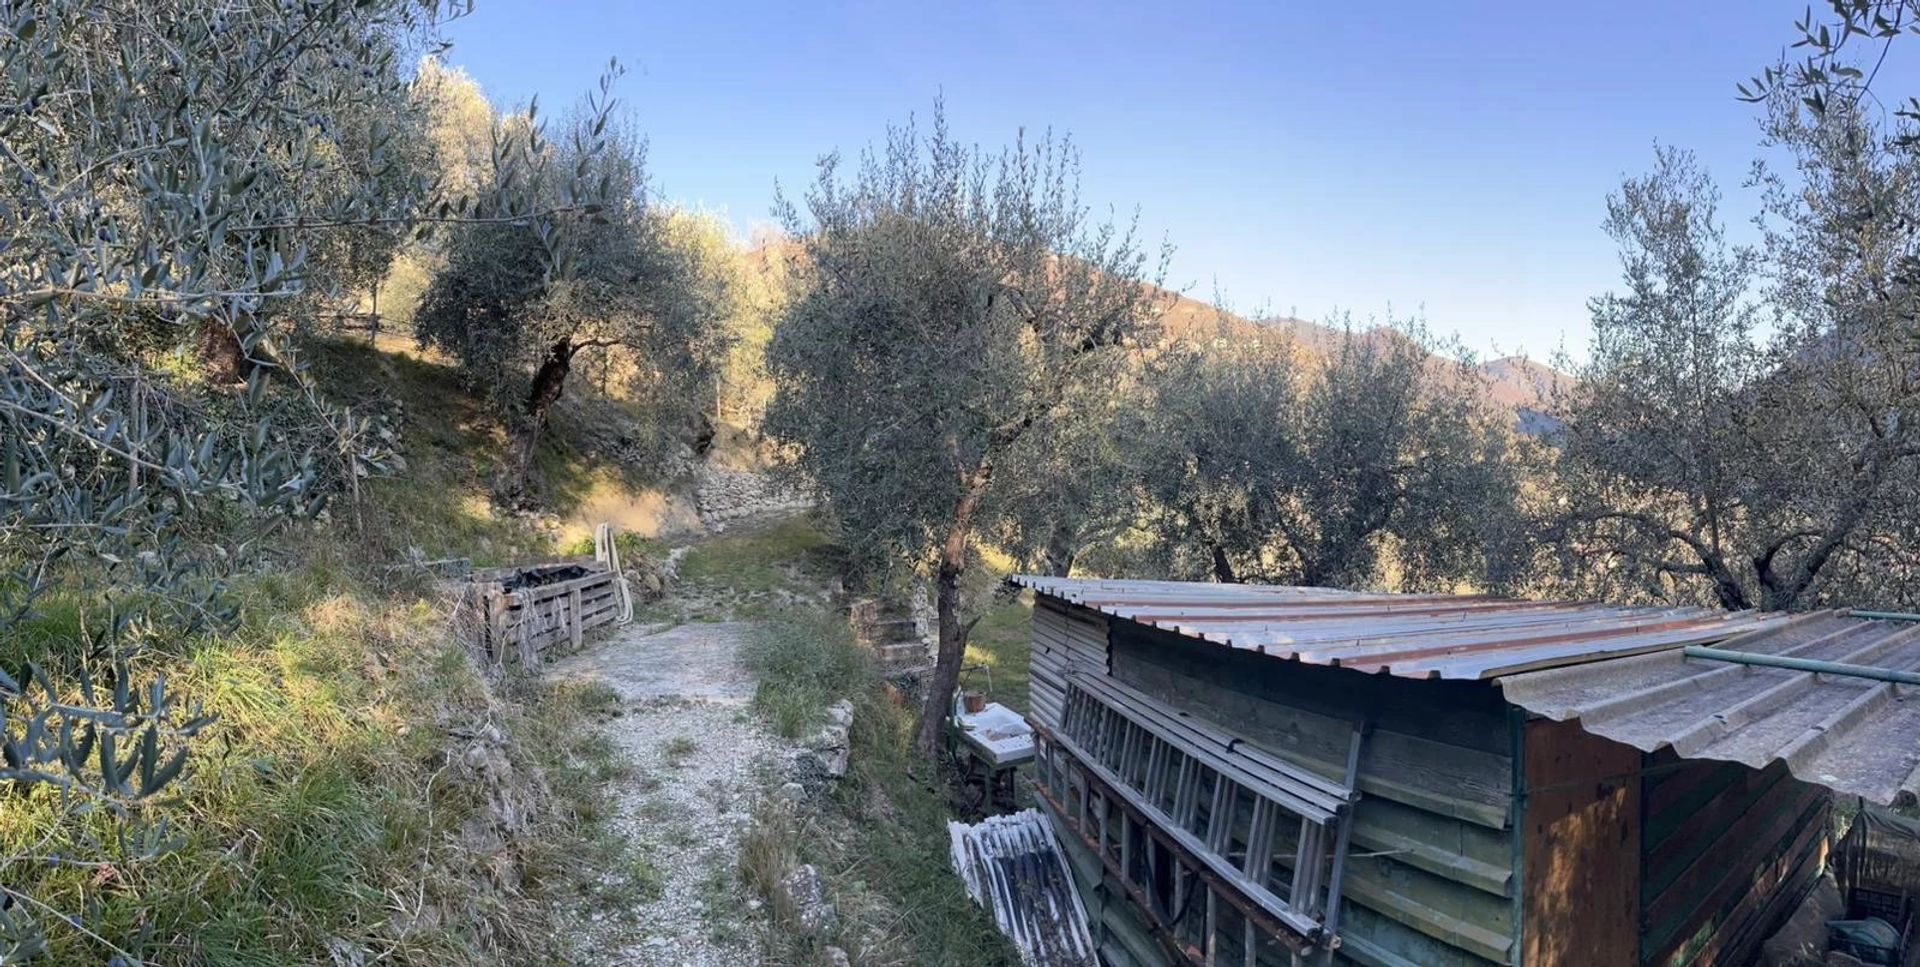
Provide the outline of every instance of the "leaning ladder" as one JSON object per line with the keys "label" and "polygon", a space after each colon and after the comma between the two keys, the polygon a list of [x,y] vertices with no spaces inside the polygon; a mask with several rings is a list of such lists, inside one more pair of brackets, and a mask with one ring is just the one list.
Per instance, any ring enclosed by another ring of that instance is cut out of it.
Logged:
{"label": "leaning ladder", "polygon": [[[1055,753],[1044,757],[1041,778],[1061,801],[1071,801],[1070,823],[1110,861],[1139,894],[1152,896],[1147,886],[1130,882],[1144,844],[1127,814],[1177,844],[1171,904],[1157,913],[1178,932],[1197,899],[1203,903],[1198,951],[1206,964],[1215,963],[1221,951],[1222,885],[1237,892],[1293,937],[1274,936],[1292,950],[1291,960],[1324,959],[1337,947],[1341,897],[1365,726],[1356,727],[1349,744],[1344,782],[1333,781],[1266,752],[1244,739],[1200,722],[1105,675],[1069,672],[1060,733],[1049,737],[1099,782],[1073,782]],[[1253,965],[1261,945],[1253,917],[1243,917],[1243,937],[1237,938],[1246,964]],[[1281,856],[1275,854],[1290,823],[1294,848]],[[1205,898],[1190,895],[1199,883]]]}

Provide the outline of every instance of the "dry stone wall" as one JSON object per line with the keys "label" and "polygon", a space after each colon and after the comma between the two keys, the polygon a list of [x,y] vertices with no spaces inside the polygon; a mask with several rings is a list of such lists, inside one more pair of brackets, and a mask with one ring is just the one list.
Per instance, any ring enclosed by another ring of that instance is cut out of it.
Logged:
{"label": "dry stone wall", "polygon": [[796,513],[812,508],[816,502],[813,495],[766,474],[705,468],[700,471],[696,502],[701,521],[709,530],[718,532],[735,523],[755,518]]}

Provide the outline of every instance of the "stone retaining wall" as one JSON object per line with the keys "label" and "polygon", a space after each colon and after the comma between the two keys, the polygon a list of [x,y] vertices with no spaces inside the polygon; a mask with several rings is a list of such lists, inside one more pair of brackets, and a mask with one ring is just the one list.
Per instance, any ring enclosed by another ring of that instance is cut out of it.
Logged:
{"label": "stone retaining wall", "polygon": [[815,507],[816,501],[810,493],[788,486],[768,474],[704,469],[700,471],[696,500],[699,516],[708,529],[717,532],[736,522],[758,517],[797,513]]}

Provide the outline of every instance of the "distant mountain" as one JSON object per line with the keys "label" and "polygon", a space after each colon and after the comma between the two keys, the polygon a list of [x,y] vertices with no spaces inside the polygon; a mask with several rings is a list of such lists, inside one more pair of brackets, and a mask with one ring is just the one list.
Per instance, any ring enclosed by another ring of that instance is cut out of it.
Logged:
{"label": "distant mountain", "polygon": [[1515,408],[1550,409],[1557,395],[1563,394],[1572,387],[1574,380],[1572,376],[1525,357],[1508,356],[1481,363],[1477,368],[1488,382],[1490,399],[1504,406]]}
{"label": "distant mountain", "polygon": [[[1318,365],[1336,351],[1347,334],[1342,328],[1285,316],[1250,319],[1193,298],[1169,291],[1164,293],[1170,300],[1161,319],[1164,334],[1172,339],[1204,344],[1220,340],[1236,342],[1285,338],[1292,343],[1302,364]],[[1513,413],[1517,430],[1535,436],[1554,433],[1562,424],[1553,414],[1555,395],[1571,387],[1574,377],[1524,357],[1510,356],[1479,363],[1475,368],[1477,382],[1491,404]],[[779,268],[780,262],[800,257],[798,245],[775,234],[755,239],[746,252],[750,267],[765,276]],[[1358,338],[1374,342],[1406,340],[1405,336],[1387,326],[1357,331]],[[1434,356],[1429,365],[1438,377],[1452,378],[1457,372],[1445,358]]]}
{"label": "distant mountain", "polygon": [[[1256,340],[1280,336],[1290,340],[1305,363],[1323,361],[1338,348],[1346,333],[1339,328],[1292,317],[1245,318],[1198,300],[1173,293],[1171,305],[1162,320],[1165,333],[1175,339],[1198,342]],[[1557,431],[1563,422],[1554,415],[1556,396],[1571,388],[1574,377],[1524,357],[1508,356],[1483,362],[1474,367],[1480,389],[1494,406],[1514,413],[1518,431],[1537,437]],[[1357,331],[1358,338],[1370,341],[1403,340],[1407,337],[1386,326]],[[1445,359],[1435,356],[1430,363],[1437,375],[1450,379],[1457,371]]]}

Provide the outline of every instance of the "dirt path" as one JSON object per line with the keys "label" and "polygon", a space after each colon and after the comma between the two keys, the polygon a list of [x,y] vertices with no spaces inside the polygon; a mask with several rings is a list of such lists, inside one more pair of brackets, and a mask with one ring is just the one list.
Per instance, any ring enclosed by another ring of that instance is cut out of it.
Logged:
{"label": "dirt path", "polygon": [[613,834],[632,848],[625,868],[607,877],[600,901],[568,913],[578,926],[565,961],[578,964],[735,965],[761,962],[765,918],[739,882],[736,856],[755,796],[777,778],[786,749],[747,708],[756,684],[740,659],[741,648],[755,627],[748,622],[682,624],[663,631],[637,627],[553,664],[547,674],[556,679],[595,679],[613,688],[623,698],[625,713],[605,724],[606,735],[631,765],[631,775],[614,788]]}

